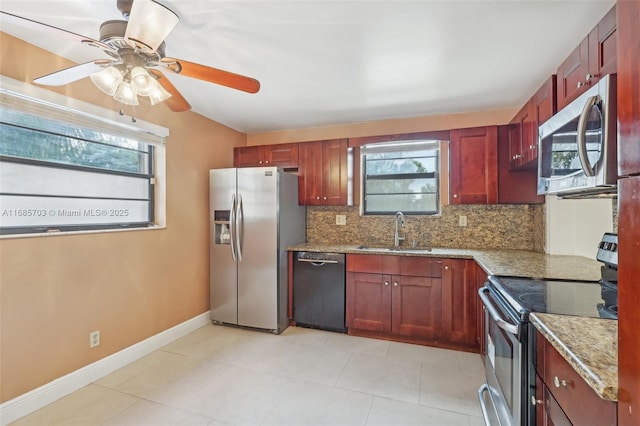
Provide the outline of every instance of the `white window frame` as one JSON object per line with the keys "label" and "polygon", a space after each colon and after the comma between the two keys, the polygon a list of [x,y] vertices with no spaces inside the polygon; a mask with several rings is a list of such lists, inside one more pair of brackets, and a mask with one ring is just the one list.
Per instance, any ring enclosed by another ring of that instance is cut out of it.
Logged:
{"label": "white window frame", "polygon": [[30,237],[48,235],[67,235],[75,233],[116,232],[156,229],[166,228],[166,158],[165,141],[169,134],[169,129],[139,119],[135,119],[95,105],[59,94],[4,76],[0,76],[0,103],[6,108],[55,120],[135,139],[153,146],[154,179],[153,184],[153,214],[154,222],[151,226],[114,229],[96,229],[76,231],[37,233],[25,233],[0,235],[0,238]]}
{"label": "white window frame", "polygon": [[367,211],[366,206],[366,195],[367,182],[365,158],[367,152],[397,152],[418,151],[430,146],[437,149],[436,164],[437,169],[433,172],[437,183],[436,202],[436,211],[402,211],[407,215],[419,215],[440,216],[443,204],[443,199],[447,194],[446,187],[447,183],[443,176],[446,176],[446,169],[443,171],[443,165],[447,155],[446,145],[448,141],[426,139],[424,140],[401,140],[383,143],[375,143],[361,146],[360,155],[360,176],[361,195],[360,204],[360,215],[364,216],[387,215],[392,215],[396,213],[397,209],[392,209],[388,211]]}

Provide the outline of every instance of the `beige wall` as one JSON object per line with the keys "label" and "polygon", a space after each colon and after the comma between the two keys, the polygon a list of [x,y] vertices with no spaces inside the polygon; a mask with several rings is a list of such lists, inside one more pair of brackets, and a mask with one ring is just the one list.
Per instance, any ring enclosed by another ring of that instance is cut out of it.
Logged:
{"label": "beige wall", "polygon": [[515,116],[519,108],[510,108],[497,110],[473,112],[455,114],[384,120],[322,127],[287,130],[272,132],[247,134],[247,145],[262,145],[330,139],[384,135],[431,131],[446,130],[452,129],[506,124]]}
{"label": "beige wall", "polygon": [[[0,402],[6,401],[66,374],[145,339],[208,310],[208,169],[232,166],[232,147],[246,145],[246,136],[194,113],[172,113],[163,104],[152,108],[138,108],[138,118],[170,128],[166,146],[167,192],[167,228],[162,230],[0,239]],[[0,74],[23,82],[73,64],[0,32]],[[111,109],[119,107],[86,79],[62,88],[58,92]],[[89,350],[88,335],[92,330],[101,330],[101,346]]]}

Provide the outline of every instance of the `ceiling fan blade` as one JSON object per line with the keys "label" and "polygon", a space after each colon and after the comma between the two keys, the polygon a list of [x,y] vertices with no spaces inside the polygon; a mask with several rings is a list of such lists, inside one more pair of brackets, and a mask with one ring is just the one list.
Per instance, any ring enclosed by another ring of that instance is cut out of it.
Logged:
{"label": "ceiling fan blade", "polygon": [[259,80],[238,74],[174,58],[164,58],[160,61],[169,69],[178,74],[221,85],[250,93],[257,93],[260,88]]}
{"label": "ceiling fan blade", "polygon": [[94,73],[102,70],[104,64],[109,63],[109,61],[104,61],[93,61],[71,67],[48,74],[35,79],[34,82],[38,84],[52,86],[60,86],[68,84],[89,76]]}
{"label": "ceiling fan blade", "polygon": [[125,40],[129,40],[135,43],[140,43],[154,50],[156,50],[179,21],[178,16],[172,11],[166,7],[152,0],[135,0],[132,5],[125,33]]}
{"label": "ceiling fan blade", "polygon": [[73,41],[95,43],[102,46],[102,43],[89,37],[78,34],[50,25],[15,15],[5,12],[0,12],[0,23],[4,24],[5,23],[13,24],[25,29],[52,35],[57,36],[62,36]]}
{"label": "ceiling fan blade", "polygon": [[157,80],[160,85],[171,94],[171,97],[164,101],[171,110],[175,112],[183,112],[191,110],[191,106],[181,94],[163,73],[157,70],[153,69],[147,69]]}

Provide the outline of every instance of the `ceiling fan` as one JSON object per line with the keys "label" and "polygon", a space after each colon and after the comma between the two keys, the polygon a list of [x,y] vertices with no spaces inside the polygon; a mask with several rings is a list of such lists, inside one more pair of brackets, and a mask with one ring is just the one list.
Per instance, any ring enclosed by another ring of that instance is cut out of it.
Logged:
{"label": "ceiling fan", "polygon": [[61,86],[89,77],[98,88],[123,104],[130,105],[139,105],[138,96],[147,97],[152,106],[164,101],[171,110],[176,112],[189,111],[192,107],[163,73],[173,73],[217,84],[250,93],[258,93],[261,84],[255,79],[238,74],[175,58],[165,56],[165,38],[180,20],[174,12],[154,0],[117,0],[117,7],[126,20],[111,20],[103,22],[100,27],[100,41],[46,24],[1,11],[3,20],[9,21],[31,30],[57,33],[65,35],[70,40],[96,47],[104,51],[112,59],[98,59],[51,73],[35,79],[35,83],[52,86]]}

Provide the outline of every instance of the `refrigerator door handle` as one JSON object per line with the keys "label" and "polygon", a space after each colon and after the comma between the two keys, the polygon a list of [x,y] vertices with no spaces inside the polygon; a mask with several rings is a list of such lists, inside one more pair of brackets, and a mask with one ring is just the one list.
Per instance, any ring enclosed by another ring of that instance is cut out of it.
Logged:
{"label": "refrigerator door handle", "polygon": [[235,221],[236,199],[235,194],[232,194],[231,200],[230,219],[229,223],[230,233],[230,244],[232,257],[235,263],[237,260],[235,241],[236,230],[235,227]]}
{"label": "refrigerator door handle", "polygon": [[238,261],[242,261],[242,251],[243,229],[244,225],[243,210],[243,204],[242,197],[239,193],[238,198],[236,216],[235,230],[237,255]]}

